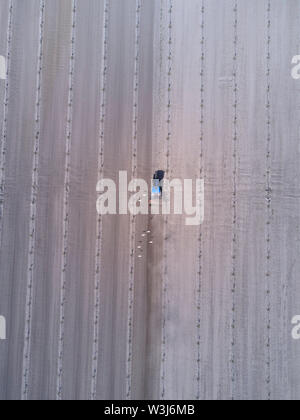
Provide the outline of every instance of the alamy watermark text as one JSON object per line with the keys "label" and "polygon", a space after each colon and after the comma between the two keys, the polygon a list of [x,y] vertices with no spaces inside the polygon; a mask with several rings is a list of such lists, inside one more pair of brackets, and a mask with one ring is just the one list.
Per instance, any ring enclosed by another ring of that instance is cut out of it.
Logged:
{"label": "alamy watermark text", "polygon": [[120,171],[118,185],[111,179],[106,178],[99,181],[97,185],[97,192],[99,195],[97,202],[97,212],[101,215],[117,215],[127,215],[128,211],[132,215],[146,215],[150,214],[155,215],[168,215],[172,214],[177,215],[186,215],[185,222],[186,226],[198,226],[204,222],[204,179],[198,179],[194,180],[190,179],[174,179],[170,181],[166,179],[162,180],[158,185],[153,186],[149,189],[147,181],[140,179],[132,179],[128,184],[128,176],[126,171]]}

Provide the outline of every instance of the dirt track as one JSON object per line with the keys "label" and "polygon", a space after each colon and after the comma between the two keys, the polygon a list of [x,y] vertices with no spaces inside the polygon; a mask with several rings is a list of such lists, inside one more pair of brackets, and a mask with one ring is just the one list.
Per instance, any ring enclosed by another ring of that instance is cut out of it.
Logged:
{"label": "dirt track", "polygon": [[[299,82],[291,78],[291,58],[299,52],[300,5],[298,0],[161,0],[140,0],[141,11],[136,0],[108,0],[106,12],[104,0],[73,0],[57,0],[46,0],[44,13],[39,0],[18,1],[0,0],[0,55],[6,56],[8,47],[10,62],[8,80],[0,80],[0,99],[8,104],[0,107],[2,129],[1,146],[3,150],[1,180],[4,187],[0,257],[0,314],[6,317],[8,338],[0,343],[0,399],[127,399],[300,399],[300,343],[291,339],[291,318],[300,312],[300,213]],[[205,178],[205,223],[200,227],[186,227],[185,216],[139,216],[133,220],[129,216],[106,216],[97,221],[95,192],[103,158],[103,176],[117,180],[119,170],[127,170],[130,178],[136,158],[138,178],[150,179],[156,169],[169,169],[169,178]],[[40,101],[36,102],[39,62],[42,63]],[[39,182],[37,190],[32,185],[33,172]],[[135,157],[133,135],[134,126],[137,130]],[[148,240],[140,235],[147,229],[151,230]],[[36,207],[30,204],[37,191]],[[143,249],[141,259],[137,247],[140,243]],[[42,57],[37,57],[40,39]],[[34,156],[34,144],[40,146]],[[71,44],[72,19],[74,39]],[[7,44],[7,32],[12,34]]]}

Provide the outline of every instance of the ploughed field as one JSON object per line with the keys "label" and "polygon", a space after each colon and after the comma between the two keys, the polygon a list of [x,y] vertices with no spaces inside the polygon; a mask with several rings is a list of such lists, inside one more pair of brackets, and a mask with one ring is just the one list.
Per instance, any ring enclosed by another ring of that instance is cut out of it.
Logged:
{"label": "ploughed field", "polygon": [[[264,0],[45,0],[0,0],[0,55],[6,58],[7,77],[0,80],[1,161],[0,174],[0,324],[6,323],[6,340],[0,340],[0,399],[298,399],[300,395],[300,343],[292,338],[292,318],[300,312],[300,199],[299,96],[300,82],[291,76],[293,57],[299,54],[300,5],[298,1]],[[205,217],[202,226],[186,226],[186,215],[98,215],[96,186],[100,178],[119,179],[119,171],[127,171],[128,178],[142,178],[150,182],[154,172],[161,169],[169,179],[205,179]]]}

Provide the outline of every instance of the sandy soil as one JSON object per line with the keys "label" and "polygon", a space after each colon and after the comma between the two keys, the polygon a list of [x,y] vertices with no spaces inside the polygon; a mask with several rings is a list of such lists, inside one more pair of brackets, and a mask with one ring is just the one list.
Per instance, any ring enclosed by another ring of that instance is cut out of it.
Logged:
{"label": "sandy soil", "polygon": [[[299,102],[300,82],[291,79],[291,58],[299,52],[300,3],[296,0],[270,0],[270,11],[267,0],[141,0],[141,11],[136,0],[109,0],[107,10],[104,0],[73,0],[56,0],[46,0],[42,30],[39,0],[16,1],[0,0],[0,55],[10,54],[10,68],[7,88],[0,80],[0,102],[8,95],[7,106],[0,106],[0,122],[7,135],[0,138],[4,153],[2,181],[5,188],[1,218],[2,238],[0,246],[0,314],[6,317],[8,338],[0,343],[0,399],[165,399],[300,399],[300,343],[291,339],[291,318],[300,312],[300,227]],[[205,223],[200,227],[185,226],[185,216],[104,216],[99,224],[96,212],[96,187],[103,158],[103,176],[117,180],[119,170],[127,170],[130,179],[135,161],[138,176],[149,180],[156,169],[169,170],[169,178],[205,178]],[[37,207],[31,206],[33,170],[37,161]],[[38,59],[42,61],[40,100],[36,104]],[[137,116],[136,157],[133,144],[135,112]],[[40,128],[37,139],[35,115],[38,110]],[[9,17],[11,21],[11,42],[7,43]],[[37,58],[40,39],[42,43],[42,57]],[[68,125],[71,130],[70,143],[66,140]],[[145,238],[140,235],[148,229],[152,232]],[[71,46],[72,20],[75,37]],[[70,58],[72,44],[74,51],[74,63]],[[136,55],[138,72],[134,74]],[[36,141],[40,147],[34,156]]]}

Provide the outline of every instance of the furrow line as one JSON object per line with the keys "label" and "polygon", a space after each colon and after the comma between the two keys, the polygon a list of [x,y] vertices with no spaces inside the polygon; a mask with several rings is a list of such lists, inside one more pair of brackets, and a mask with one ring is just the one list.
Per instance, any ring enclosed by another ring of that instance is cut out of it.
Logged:
{"label": "furrow line", "polygon": [[5,88],[3,110],[3,117],[1,139],[0,154],[0,250],[2,245],[3,228],[4,206],[5,184],[5,173],[6,155],[7,133],[8,112],[10,95],[10,80],[11,58],[11,50],[12,30],[13,8],[13,4],[11,0],[9,2],[9,8],[8,23],[7,34],[6,57],[6,73]]}
{"label": "furrow line", "polygon": [[[97,231],[95,257],[95,276],[94,299],[94,320],[93,343],[92,366],[91,399],[96,401],[97,395],[99,352],[99,328],[100,316],[101,294],[101,268],[102,242],[103,238],[102,231],[103,224],[102,215],[97,215]],[[104,179],[104,150],[105,128],[106,106],[107,61],[108,45],[108,38],[109,0],[105,0],[103,19],[103,32],[102,37],[103,41],[102,50],[103,51],[101,67],[101,102],[100,117],[99,140],[98,163],[98,180]]]}
{"label": "furrow line", "polygon": [[265,383],[266,381],[266,399],[271,400],[271,352],[270,354],[271,339],[270,333],[271,327],[271,233],[272,211],[271,171],[271,102],[270,98],[271,90],[271,69],[270,65],[271,55],[271,0],[267,0],[267,23],[266,21],[267,28],[266,51],[266,130],[267,134],[266,141],[266,216],[266,270],[265,277],[266,293],[265,297],[266,307],[266,352],[265,356],[266,372]]}
{"label": "furrow line", "polygon": [[[136,215],[130,215],[129,249],[130,250],[129,269],[128,301],[127,341],[126,379],[126,398],[131,400],[132,386],[132,367],[133,345],[133,327],[134,305],[134,287],[135,265],[135,260],[136,254],[135,249],[136,243],[135,239],[136,235]],[[135,40],[135,52],[134,67],[133,90],[133,110],[132,133],[132,166],[131,170],[132,180],[137,178],[137,144],[138,128],[138,106],[139,84],[139,69],[140,47],[140,26],[141,4],[141,0],[136,0]]]}
{"label": "furrow line", "polygon": [[32,312],[34,277],[35,254],[36,240],[36,228],[37,206],[39,175],[39,160],[40,138],[41,101],[41,86],[43,66],[43,44],[44,26],[45,0],[40,0],[39,36],[38,56],[37,65],[36,88],[35,117],[35,132],[33,156],[32,177],[31,194],[30,211],[29,232],[28,255],[27,275],[26,298],[25,321],[25,329],[23,355],[22,382],[22,400],[28,400],[28,382],[30,370],[31,333],[32,329]]}
{"label": "furrow line", "polygon": [[[197,387],[196,400],[200,400],[201,396],[201,301],[202,285],[203,263],[203,230],[201,224],[199,228],[198,245],[198,267],[196,291],[197,319],[197,377],[196,375]],[[200,165],[199,171],[200,179],[202,179],[204,175],[203,147],[204,137],[204,119],[205,87],[204,83],[205,63],[205,5],[204,0],[202,0],[201,11],[201,41],[200,39],[201,48],[200,81],[201,85],[200,90],[200,139],[199,145],[200,153],[200,157],[199,161]]]}
{"label": "furrow line", "polygon": [[[166,393],[166,385],[165,381],[166,377],[166,345],[167,337],[166,332],[167,310],[168,277],[168,268],[167,264],[168,256],[168,236],[167,238],[168,230],[168,216],[164,215],[163,242],[163,262],[162,285],[162,318],[161,361],[160,390],[161,399],[164,400]],[[172,135],[171,131],[172,123],[172,105],[171,101],[172,97],[172,51],[173,53],[172,44],[173,40],[172,37],[173,33],[172,29],[173,21],[173,0],[168,0],[168,13],[169,17],[168,34],[168,46],[167,69],[167,126],[166,149],[166,178],[169,179],[170,173],[170,144]]]}
{"label": "furrow line", "polygon": [[66,283],[66,274],[68,255],[68,243],[69,221],[69,206],[70,184],[71,158],[72,123],[73,121],[73,94],[74,78],[75,56],[76,15],[77,9],[77,0],[72,0],[71,49],[69,67],[69,82],[68,103],[65,152],[65,170],[63,208],[63,223],[62,230],[63,234],[62,243],[62,252],[60,300],[59,336],[58,351],[57,376],[57,383],[56,394],[57,400],[62,400],[62,395],[63,365],[64,347],[65,323]]}
{"label": "furrow line", "polygon": [[237,278],[236,269],[237,247],[237,173],[238,133],[237,118],[238,96],[237,73],[238,45],[238,5],[237,0],[234,0],[233,11],[234,14],[233,19],[234,30],[233,31],[233,44],[234,48],[233,59],[233,124],[233,180],[232,207],[232,254],[231,293],[232,297],[231,320],[231,395],[231,399],[234,401],[236,393],[236,362],[235,358],[236,340],[236,286]]}

